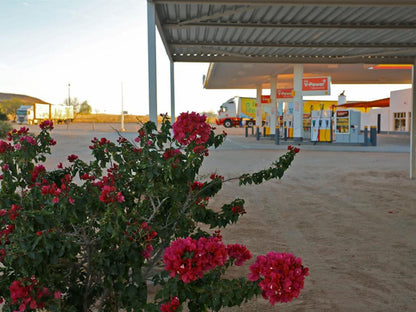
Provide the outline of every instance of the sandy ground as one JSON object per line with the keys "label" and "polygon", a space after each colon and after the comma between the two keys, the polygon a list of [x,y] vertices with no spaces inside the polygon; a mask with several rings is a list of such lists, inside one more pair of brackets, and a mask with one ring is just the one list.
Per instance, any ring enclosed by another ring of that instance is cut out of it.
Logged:
{"label": "sandy ground", "polygon": [[[409,180],[409,152],[381,152],[377,149],[362,151],[325,150],[326,145],[309,146],[305,144],[282,180],[270,181],[260,186],[239,186],[233,182],[226,184],[220,194],[211,201],[211,205],[220,206],[238,197],[246,200],[246,214],[238,224],[222,230],[225,243],[244,243],[255,256],[271,251],[292,252],[303,259],[303,264],[310,268],[310,276],[305,279],[305,288],[298,299],[288,304],[277,304],[273,307],[261,298],[251,301],[239,308],[227,309],[223,311],[416,311],[416,181]],[[273,141],[257,141],[251,137],[245,139],[243,129],[227,129],[230,135],[223,149],[211,151],[203,166],[201,174],[216,172],[227,177],[234,177],[245,172],[252,172],[265,168],[283,153],[287,146],[273,146]],[[53,167],[66,156],[73,153],[84,159],[89,155],[88,145],[93,136],[117,138],[110,125],[57,126],[53,134],[58,143],[48,164]],[[397,140],[405,151],[408,137],[384,136],[384,142],[393,146]],[[240,268],[241,276],[248,273],[247,265]],[[134,132],[125,132],[125,137],[135,137]],[[135,125],[127,125],[126,130],[135,131]]]}

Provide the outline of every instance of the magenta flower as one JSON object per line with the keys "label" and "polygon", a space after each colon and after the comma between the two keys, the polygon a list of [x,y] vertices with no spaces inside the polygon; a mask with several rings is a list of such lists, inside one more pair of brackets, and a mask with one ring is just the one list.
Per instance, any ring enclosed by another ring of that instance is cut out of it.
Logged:
{"label": "magenta flower", "polygon": [[180,238],[173,242],[171,244],[164,252],[163,260],[165,264],[165,270],[169,271],[172,277],[178,276],[185,284],[203,277],[204,272],[211,270],[218,266],[223,266],[227,259],[227,252],[225,246],[218,237],[212,237],[208,238],[202,237],[198,240],[188,237],[184,239]]}
{"label": "magenta flower", "polygon": [[206,123],[206,115],[200,115],[194,112],[187,112],[185,113],[181,113],[176,122],[172,126],[174,137],[178,142],[184,145],[187,145],[193,142],[197,145],[204,144],[208,140],[211,131],[211,127]]}
{"label": "magenta flower", "polygon": [[298,297],[304,286],[304,278],[309,275],[309,269],[302,266],[301,258],[294,257],[293,254],[279,253],[271,251],[265,256],[258,256],[254,264],[249,267],[251,272],[248,277],[250,281],[259,281],[258,285],[262,290],[262,296],[266,299],[273,305],[277,302],[289,302]]}

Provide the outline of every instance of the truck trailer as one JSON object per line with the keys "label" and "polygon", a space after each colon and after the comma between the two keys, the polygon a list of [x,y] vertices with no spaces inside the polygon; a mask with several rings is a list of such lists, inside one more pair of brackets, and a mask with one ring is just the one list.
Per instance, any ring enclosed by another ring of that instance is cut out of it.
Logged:
{"label": "truck trailer", "polygon": [[38,103],[36,103],[30,106],[22,105],[17,111],[17,119],[18,123],[37,124],[45,120],[50,120],[56,123],[72,122],[74,118],[74,113],[73,106],[57,105]]}
{"label": "truck trailer", "polygon": [[[242,97],[236,96],[223,103],[220,107],[216,121],[216,125],[224,125],[224,127],[229,128],[235,126],[241,126],[244,124],[248,126],[254,126],[255,123],[257,103],[255,98]],[[262,111],[263,121],[265,117]]]}

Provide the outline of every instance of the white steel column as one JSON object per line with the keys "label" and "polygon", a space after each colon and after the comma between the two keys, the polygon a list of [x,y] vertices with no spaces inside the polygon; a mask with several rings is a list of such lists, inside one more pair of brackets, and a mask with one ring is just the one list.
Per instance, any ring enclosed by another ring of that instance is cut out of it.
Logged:
{"label": "white steel column", "polygon": [[277,114],[277,103],[276,99],[277,93],[276,86],[277,80],[276,76],[271,76],[270,81],[270,95],[271,101],[270,105],[271,105],[270,125],[270,135],[275,135],[276,131],[275,130],[276,126]]}
{"label": "white steel column", "polygon": [[258,88],[257,86],[256,103],[257,104],[256,111],[256,126],[262,127],[262,106],[261,102],[262,88],[260,85]]}
{"label": "white steel column", "polygon": [[410,179],[415,179],[416,177],[416,115],[416,68],[415,70],[416,62],[416,58],[415,58],[412,70],[412,95],[411,99],[412,104],[411,109],[411,118],[410,141]]}
{"label": "white steel column", "polygon": [[303,68],[303,64],[294,64],[294,90],[295,94],[293,100],[294,104],[293,117],[293,134],[294,140],[302,140],[303,136],[303,109],[302,90]]}
{"label": "white steel column", "polygon": [[171,123],[173,124],[175,121],[175,90],[174,67],[174,63],[172,60],[170,63],[170,82],[171,100]]}
{"label": "white steel column", "polygon": [[148,41],[148,65],[149,105],[149,120],[153,122],[157,123],[157,89],[156,66],[156,41],[155,18],[155,4],[148,1],[147,4],[147,19]]}

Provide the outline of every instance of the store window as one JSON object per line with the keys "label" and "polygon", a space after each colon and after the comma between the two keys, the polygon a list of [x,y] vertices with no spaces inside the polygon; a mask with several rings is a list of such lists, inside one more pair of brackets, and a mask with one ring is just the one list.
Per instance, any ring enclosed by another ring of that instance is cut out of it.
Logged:
{"label": "store window", "polygon": [[394,113],[394,131],[406,131],[406,112],[396,112],[398,113]]}

